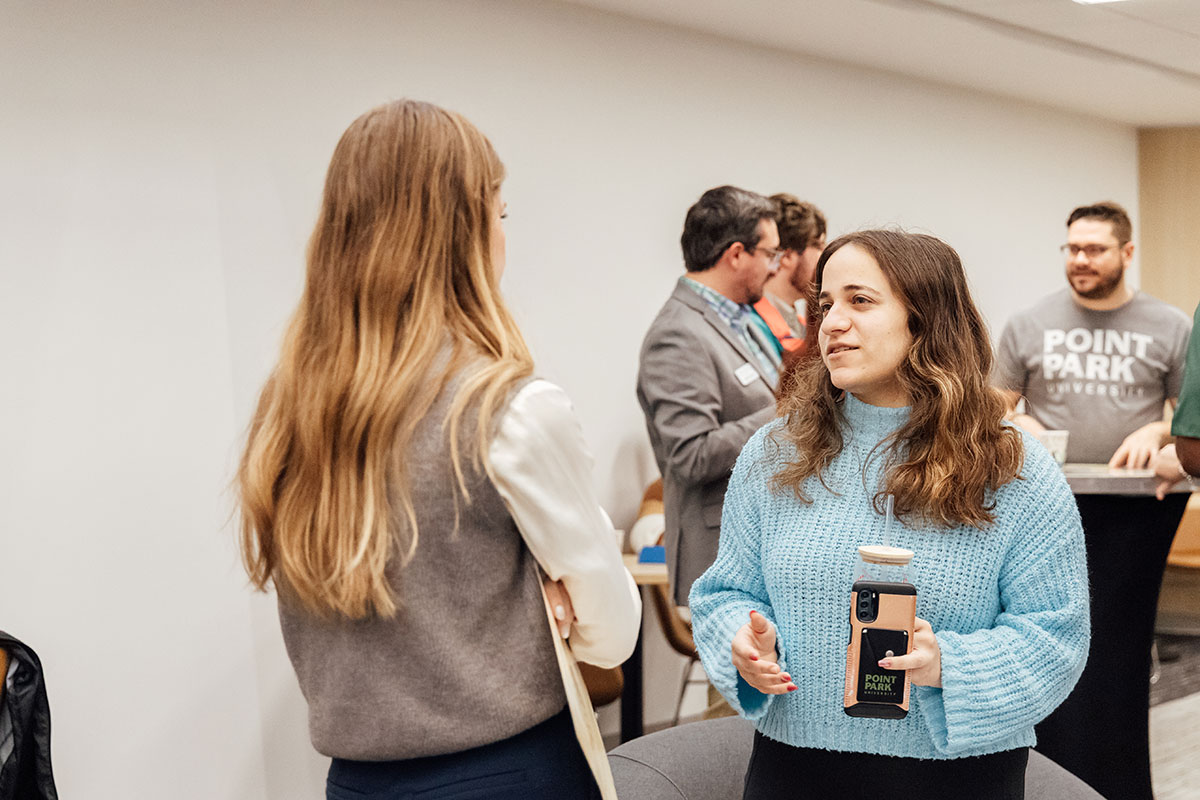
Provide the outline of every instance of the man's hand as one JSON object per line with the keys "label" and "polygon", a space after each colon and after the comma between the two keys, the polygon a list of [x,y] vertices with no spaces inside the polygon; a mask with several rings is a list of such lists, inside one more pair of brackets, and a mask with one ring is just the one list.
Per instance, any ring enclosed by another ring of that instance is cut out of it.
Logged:
{"label": "man's hand", "polygon": [[1143,468],[1149,465],[1169,437],[1169,430],[1165,422],[1153,422],[1142,427],[1127,436],[1108,463],[1109,468]]}
{"label": "man's hand", "polygon": [[1176,483],[1183,479],[1183,475],[1180,462],[1177,456],[1176,444],[1168,444],[1155,455],[1151,462],[1151,468],[1155,470],[1156,486],[1156,497],[1160,500],[1164,499],[1169,489]]}
{"label": "man's hand", "polygon": [[881,668],[896,670],[908,670],[910,679],[913,685],[937,687],[941,687],[941,674],[940,647],[929,623],[921,618],[916,618],[911,652],[905,655],[882,659],[878,663]]}
{"label": "man's hand", "polygon": [[756,611],[750,611],[750,622],[742,626],[735,635],[731,646],[732,663],[747,683],[764,694],[783,694],[797,689],[790,676],[782,671],[778,663],[775,627],[762,615]]}

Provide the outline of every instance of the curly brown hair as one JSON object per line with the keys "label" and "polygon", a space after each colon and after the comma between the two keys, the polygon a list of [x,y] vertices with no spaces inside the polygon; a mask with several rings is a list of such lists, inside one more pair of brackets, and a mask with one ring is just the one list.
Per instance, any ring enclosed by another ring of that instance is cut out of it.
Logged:
{"label": "curly brown hair", "polygon": [[[1019,432],[1003,422],[1007,406],[999,391],[988,383],[993,357],[986,327],[970,296],[961,260],[953,248],[932,236],[889,230],[868,230],[842,236],[827,247],[820,258],[809,302],[816,303],[828,259],[841,247],[855,245],[871,255],[907,309],[912,345],[896,375],[910,398],[911,411],[906,424],[876,447],[886,454],[884,484],[872,501],[881,514],[886,495],[893,495],[897,517],[943,528],[967,525],[982,528],[994,521],[992,492],[1019,476],[1025,455]],[[834,386],[823,357],[805,359],[779,405],[786,422],[773,435],[794,445],[796,457],[771,480],[775,491],[790,489],[801,502],[811,502],[801,485],[815,474],[825,487],[824,471],[843,448],[843,391]]]}

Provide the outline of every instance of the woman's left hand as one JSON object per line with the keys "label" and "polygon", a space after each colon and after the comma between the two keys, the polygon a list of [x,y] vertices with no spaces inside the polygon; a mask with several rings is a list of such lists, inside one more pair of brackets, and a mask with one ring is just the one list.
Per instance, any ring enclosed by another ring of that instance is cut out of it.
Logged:
{"label": "woman's left hand", "polygon": [[878,663],[881,668],[896,670],[908,670],[911,684],[921,686],[941,687],[941,672],[940,647],[929,623],[921,618],[916,618],[914,628],[913,645],[909,654],[882,659]]}

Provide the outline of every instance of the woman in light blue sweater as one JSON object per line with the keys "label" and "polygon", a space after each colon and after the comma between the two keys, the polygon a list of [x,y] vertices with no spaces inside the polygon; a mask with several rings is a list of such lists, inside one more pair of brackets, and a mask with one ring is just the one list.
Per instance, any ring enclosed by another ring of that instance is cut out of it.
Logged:
{"label": "woman in light blue sweater", "polygon": [[[960,260],[952,248],[931,236],[868,230],[842,237],[825,249],[818,266],[819,356],[805,363],[781,405],[783,417],[760,430],[742,450],[725,497],[718,559],[693,587],[690,598],[697,646],[711,681],[757,729],[744,798],[885,796],[1019,798],[1035,725],[1067,696],[1082,670],[1089,644],[1088,592],[1082,530],[1072,495],[1057,465],[1035,440],[1004,421],[1004,401],[987,383],[993,357],[984,324],[970,297]],[[886,496],[894,497],[898,524],[891,525],[891,544],[912,550],[918,617],[910,654],[882,660],[881,667],[907,670],[913,685],[909,714],[900,721],[847,717],[842,705],[850,595],[859,545],[881,543]]]}

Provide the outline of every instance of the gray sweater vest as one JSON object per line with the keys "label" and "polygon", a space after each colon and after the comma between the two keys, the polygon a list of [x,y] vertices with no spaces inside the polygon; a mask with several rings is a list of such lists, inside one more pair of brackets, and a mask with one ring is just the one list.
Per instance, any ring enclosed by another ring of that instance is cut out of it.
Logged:
{"label": "gray sweater vest", "polygon": [[[402,570],[395,561],[388,572],[401,608],[393,619],[319,620],[281,598],[279,608],[284,641],[308,705],[310,734],[316,750],[328,756],[360,760],[404,759],[460,751],[508,738],[555,715],[566,703],[542,600],[538,569],[503,501],[484,472],[467,473],[471,504],[459,502],[459,529],[454,531],[456,485],[449,456],[449,440],[442,428],[456,382],[452,382],[420,424],[405,458],[419,525],[419,540],[413,560]],[[466,416],[462,429],[464,446],[474,433],[474,419]]]}

